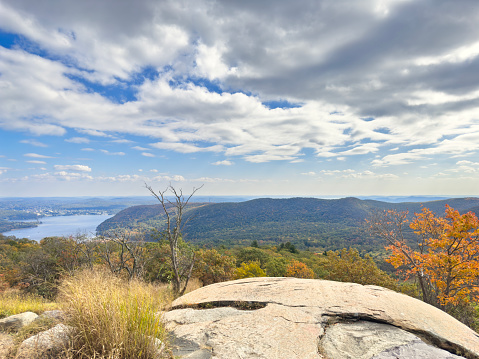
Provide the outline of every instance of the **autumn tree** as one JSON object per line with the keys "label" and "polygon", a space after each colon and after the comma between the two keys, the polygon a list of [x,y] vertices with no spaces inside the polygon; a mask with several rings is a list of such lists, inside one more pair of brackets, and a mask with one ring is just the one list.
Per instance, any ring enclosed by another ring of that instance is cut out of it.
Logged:
{"label": "autumn tree", "polygon": [[194,271],[195,277],[198,277],[202,281],[203,285],[207,285],[230,280],[234,273],[236,259],[231,256],[221,254],[215,249],[203,250],[201,249],[196,252],[196,263]]}
{"label": "autumn tree", "polygon": [[265,271],[260,267],[260,262],[258,261],[252,261],[244,263],[246,262],[241,263],[240,267],[236,268],[235,273],[234,271],[233,279],[240,279],[254,277],[265,277],[266,275]]}
{"label": "autumn tree", "polygon": [[289,277],[303,278],[312,279],[314,278],[314,271],[306,265],[306,264],[296,260],[292,260],[292,261],[288,266],[286,269],[286,276]]}
{"label": "autumn tree", "polygon": [[378,268],[372,257],[367,254],[363,257],[361,257],[357,249],[353,248],[348,249],[343,249],[340,251],[331,251],[327,252],[327,257],[328,261],[325,263],[324,268],[327,272],[325,279],[337,281],[357,283],[365,285],[377,285],[395,290],[399,290],[399,286],[397,282],[385,272]]}
{"label": "autumn tree", "polygon": [[[456,305],[460,303],[466,303],[479,292],[478,280],[479,272],[479,220],[473,212],[462,214],[446,205],[445,217],[439,217],[427,208],[423,208],[421,212],[415,214],[412,220],[408,220],[407,212],[386,211],[381,214],[377,214],[368,221],[370,226],[371,233],[384,239],[389,245],[385,248],[391,252],[387,261],[400,270],[408,277],[414,276],[418,281],[422,295],[424,301],[443,309],[450,305]],[[416,240],[414,248],[410,246],[405,235],[408,227],[412,230]]]}
{"label": "autumn tree", "polygon": [[[165,240],[169,243],[171,264],[171,268],[173,272],[172,280],[173,290],[176,295],[182,295],[185,291],[192,274],[195,262],[195,256],[194,251],[180,251],[180,247],[182,243],[182,234],[184,227],[192,217],[185,217],[185,213],[189,202],[193,196],[202,186],[198,188],[193,188],[191,195],[184,195],[181,189],[177,190],[171,185],[163,191],[156,192],[149,186],[145,184],[145,186],[149,191],[161,204],[164,212],[166,223],[165,229],[161,233]],[[172,201],[166,196],[169,191],[173,197]]]}

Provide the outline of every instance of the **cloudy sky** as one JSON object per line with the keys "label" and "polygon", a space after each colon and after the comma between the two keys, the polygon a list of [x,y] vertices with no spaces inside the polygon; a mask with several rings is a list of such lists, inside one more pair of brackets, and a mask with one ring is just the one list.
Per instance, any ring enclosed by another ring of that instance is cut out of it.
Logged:
{"label": "cloudy sky", "polygon": [[479,3],[475,0],[343,0],[302,1],[114,0],[0,0],[0,196],[148,195],[144,182],[160,190],[170,184],[187,190],[204,184],[201,195],[268,195],[305,196],[386,195],[479,195]]}

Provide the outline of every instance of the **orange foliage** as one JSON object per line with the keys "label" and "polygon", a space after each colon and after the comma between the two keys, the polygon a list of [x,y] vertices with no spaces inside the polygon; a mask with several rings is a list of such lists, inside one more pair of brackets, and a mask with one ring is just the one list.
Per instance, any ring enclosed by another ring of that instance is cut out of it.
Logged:
{"label": "orange foliage", "polygon": [[[447,205],[445,217],[438,217],[427,208],[423,208],[422,213],[416,213],[414,219],[409,223],[409,227],[413,230],[417,237],[418,249],[414,250],[406,244],[402,234],[383,232],[390,245],[385,248],[392,252],[387,261],[397,268],[402,268],[407,276],[413,275],[418,279],[426,301],[442,307],[448,304],[456,304],[460,302],[468,302],[471,296],[475,296],[479,294],[478,280],[479,276],[479,220],[473,212],[462,214]],[[389,218],[400,215],[398,213],[388,212]],[[385,222],[383,228],[389,225],[393,222]],[[372,227],[377,226],[379,223],[373,223]],[[408,223],[404,218],[403,223]]]}
{"label": "orange foliage", "polygon": [[296,260],[293,260],[288,266],[286,270],[286,276],[289,277],[304,278],[313,279],[314,277],[314,273],[312,269],[308,267],[305,263],[300,262]]}

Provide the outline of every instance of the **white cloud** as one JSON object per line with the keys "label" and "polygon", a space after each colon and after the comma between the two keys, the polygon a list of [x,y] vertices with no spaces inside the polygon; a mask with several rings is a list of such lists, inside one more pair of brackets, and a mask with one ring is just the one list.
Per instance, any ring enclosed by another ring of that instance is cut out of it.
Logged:
{"label": "white cloud", "polygon": [[48,145],[36,140],[21,140],[20,143],[29,144],[38,147],[48,147]]}
{"label": "white cloud", "polygon": [[87,172],[91,172],[91,168],[85,165],[54,165],[55,170],[60,171],[68,171],[68,170],[72,171]]}
{"label": "white cloud", "polygon": [[30,160],[31,161],[26,161],[27,163],[36,164],[46,164],[46,162],[44,161]]}
{"label": "white cloud", "polygon": [[25,157],[38,158],[52,158],[54,157],[39,154],[33,153],[28,153],[24,154]]}
{"label": "white cloud", "polygon": [[79,144],[85,144],[90,143],[90,140],[88,138],[82,137],[72,137],[74,138],[65,139],[66,142],[74,143]]}
{"label": "white cloud", "polygon": [[184,153],[207,152],[219,152],[223,149],[222,146],[216,145],[217,146],[201,147],[187,143],[175,143],[159,142],[151,144],[152,147],[159,149],[172,150],[178,152]]}
{"label": "white cloud", "polygon": [[143,152],[142,151],[141,155],[147,157],[155,157],[155,155],[151,153]]}
{"label": "white cloud", "polygon": [[107,150],[103,149],[100,150],[100,151],[105,154],[110,155],[120,156],[124,156],[126,154],[123,152],[111,152]]}
{"label": "white cloud", "polygon": [[147,151],[150,149],[143,147],[139,146],[135,146],[131,148],[139,151]]}
{"label": "white cloud", "polygon": [[218,166],[230,166],[234,164],[232,161],[226,160],[221,160],[223,161],[218,161],[211,164]]}

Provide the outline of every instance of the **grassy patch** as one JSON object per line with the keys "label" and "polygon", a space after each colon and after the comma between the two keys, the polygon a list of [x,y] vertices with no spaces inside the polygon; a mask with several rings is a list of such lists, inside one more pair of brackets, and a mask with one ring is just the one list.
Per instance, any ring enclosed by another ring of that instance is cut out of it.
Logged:
{"label": "grassy patch", "polygon": [[137,281],[125,281],[106,272],[98,271],[84,271],[72,278],[65,281],[60,290],[59,301],[68,318],[66,324],[74,328],[71,338],[71,344],[67,357],[72,358],[107,358],[111,359],[136,358],[143,359],[158,358],[158,348],[165,345],[167,337],[166,331],[160,318],[157,313],[167,305],[170,298],[169,291],[164,287],[160,287]]}
{"label": "grassy patch", "polygon": [[29,311],[39,314],[43,313],[44,311],[58,309],[58,305],[56,303],[50,302],[41,297],[33,295],[21,293],[19,290],[7,290],[0,293],[0,318],[9,317],[7,316],[18,314]]}

